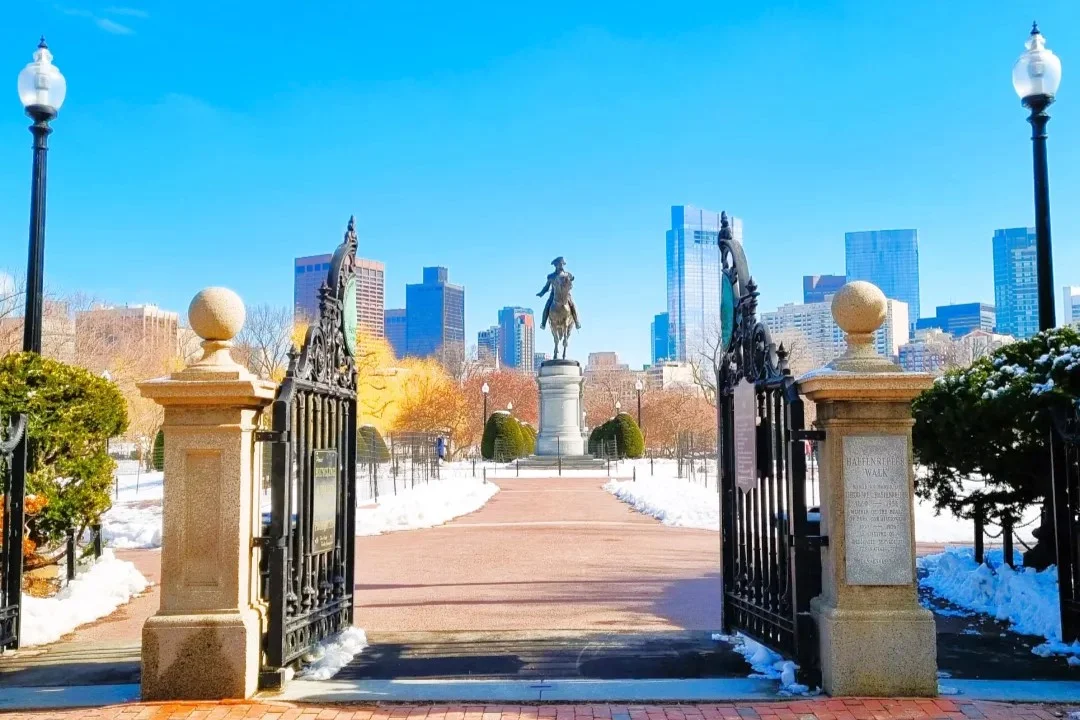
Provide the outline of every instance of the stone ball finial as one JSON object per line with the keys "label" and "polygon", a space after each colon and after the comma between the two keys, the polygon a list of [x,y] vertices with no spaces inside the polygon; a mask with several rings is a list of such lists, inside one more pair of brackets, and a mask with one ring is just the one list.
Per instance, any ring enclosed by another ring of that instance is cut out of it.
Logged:
{"label": "stone ball finial", "polygon": [[222,287],[210,287],[202,290],[193,297],[188,310],[189,322],[193,331],[204,340],[214,342],[228,342],[238,334],[244,325],[246,314],[244,303],[237,293],[230,289]]}
{"label": "stone ball finial", "polygon": [[843,286],[833,297],[831,311],[836,324],[847,334],[859,336],[872,334],[885,322],[887,315],[887,300],[882,290],[872,283],[864,281],[853,281]]}

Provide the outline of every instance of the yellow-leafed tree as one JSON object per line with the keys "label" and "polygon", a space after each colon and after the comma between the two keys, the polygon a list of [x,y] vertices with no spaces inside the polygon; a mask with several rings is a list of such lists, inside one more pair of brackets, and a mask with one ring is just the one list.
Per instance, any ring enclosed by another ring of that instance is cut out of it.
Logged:
{"label": "yellow-leafed tree", "polygon": [[452,379],[438,362],[432,359],[407,359],[402,362],[401,397],[397,404],[397,412],[393,422],[392,430],[438,433],[448,438],[451,452],[456,453],[468,445],[469,408],[460,385]]}

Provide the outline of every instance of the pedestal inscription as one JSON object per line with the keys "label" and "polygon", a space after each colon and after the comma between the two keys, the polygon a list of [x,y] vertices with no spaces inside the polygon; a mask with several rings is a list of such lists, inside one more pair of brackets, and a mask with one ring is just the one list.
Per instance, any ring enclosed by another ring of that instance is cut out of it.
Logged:
{"label": "pedestal inscription", "polygon": [[908,486],[909,476],[907,437],[899,435],[880,436],[847,436],[843,438],[843,470],[846,547],[846,580],[848,585],[905,585],[913,582],[911,559],[911,500]]}

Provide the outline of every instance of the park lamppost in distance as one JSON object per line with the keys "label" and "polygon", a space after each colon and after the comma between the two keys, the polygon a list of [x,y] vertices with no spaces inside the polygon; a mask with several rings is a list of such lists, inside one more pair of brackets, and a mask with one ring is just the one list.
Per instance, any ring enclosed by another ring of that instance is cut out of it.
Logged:
{"label": "park lamppost in distance", "polygon": [[488,383],[484,382],[482,385],[481,390],[483,397],[483,422],[486,424],[488,417],[488,396],[490,389]]}
{"label": "park lamppost in distance", "polygon": [[1028,119],[1032,127],[1037,274],[1039,325],[1040,331],[1052,329],[1056,324],[1054,295],[1048,173],[1046,143],[1046,127],[1049,117],[1046,110],[1054,101],[1061,79],[1061,63],[1055,54],[1045,47],[1045,39],[1034,22],[1025,51],[1014,64],[1012,75],[1013,85],[1022,102],[1031,112]]}
{"label": "park lamppost in distance", "polygon": [[644,386],[640,378],[635,381],[635,388],[637,396],[637,421],[640,429],[642,422],[641,397]]}
{"label": "park lamppost in distance", "polygon": [[507,409],[508,413],[512,414],[513,406],[513,405],[512,401],[507,403]]}
{"label": "park lamppost in distance", "polygon": [[616,399],[615,406],[615,413],[616,415],[620,414],[621,410],[621,401],[617,400]]}
{"label": "park lamppost in distance", "polygon": [[45,223],[46,214],[47,140],[51,130],[49,124],[57,115],[66,95],[66,82],[62,74],[52,63],[52,56],[43,36],[32,60],[18,75],[18,94],[27,114],[33,121],[30,130],[34,138],[29,238],[24,319],[24,351],[41,352]]}

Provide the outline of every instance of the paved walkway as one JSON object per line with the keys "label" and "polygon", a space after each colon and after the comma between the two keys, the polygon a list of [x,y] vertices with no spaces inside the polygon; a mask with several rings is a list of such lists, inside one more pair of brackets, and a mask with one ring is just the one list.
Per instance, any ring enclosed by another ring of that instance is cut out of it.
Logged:
{"label": "paved walkway", "polygon": [[186,703],[118,705],[101,708],[58,711],[0,713],[5,720],[42,720],[54,718],[99,718],[103,720],[207,720],[259,719],[272,720],[664,720],[1056,720],[1065,716],[1071,708],[1040,705],[1019,705],[985,702],[956,702],[949,700],[854,699],[850,700],[819,700],[779,703],[743,704],[621,705],[552,705],[510,706],[460,705],[391,705],[365,706],[238,702],[228,703]]}

